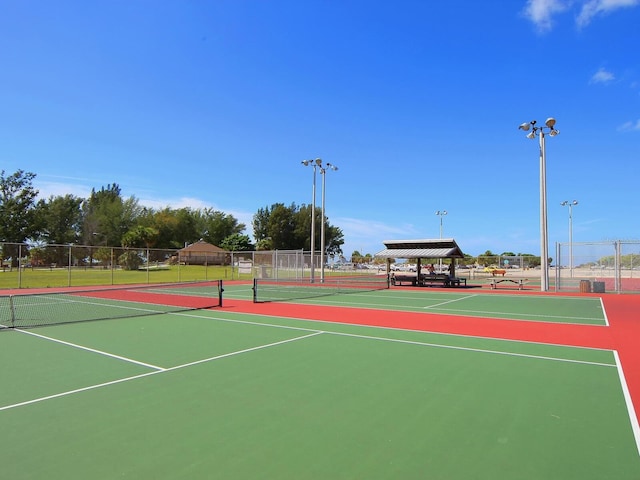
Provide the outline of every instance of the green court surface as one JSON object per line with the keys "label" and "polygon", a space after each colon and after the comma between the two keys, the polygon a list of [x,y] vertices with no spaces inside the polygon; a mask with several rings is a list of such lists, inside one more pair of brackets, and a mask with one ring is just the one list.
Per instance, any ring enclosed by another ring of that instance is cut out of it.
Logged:
{"label": "green court surface", "polygon": [[[386,309],[390,310],[460,315],[518,320],[599,325],[606,325],[606,320],[600,298],[594,297],[539,295],[517,295],[506,293],[478,294],[471,290],[452,289],[448,291],[425,288],[408,290],[390,289],[368,292],[355,291],[349,294],[320,296],[316,297],[292,299],[295,303],[365,308]],[[232,285],[225,287],[226,298],[251,299],[251,287],[247,285]]]}
{"label": "green court surface", "polygon": [[[247,296],[247,286],[225,286],[224,308],[0,331],[0,417],[2,478],[13,479],[379,479],[605,479],[628,480],[640,478],[637,428],[617,357],[612,350],[513,341],[349,324],[279,315],[241,312],[243,306],[232,299]],[[388,310],[455,314],[524,320],[603,325],[607,319],[600,303],[574,299],[572,307],[544,296],[526,298],[527,306],[491,295],[489,300],[456,294],[414,296],[410,292],[387,291],[316,298],[311,303]],[[545,320],[532,312],[548,312]]]}

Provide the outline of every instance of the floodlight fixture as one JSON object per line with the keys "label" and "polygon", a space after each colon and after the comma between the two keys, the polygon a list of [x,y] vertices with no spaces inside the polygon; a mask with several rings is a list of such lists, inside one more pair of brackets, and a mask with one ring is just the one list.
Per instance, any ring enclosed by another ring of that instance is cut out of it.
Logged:
{"label": "floodlight fixture", "polygon": [[445,210],[441,210],[443,211],[438,210],[435,214],[440,217],[440,239],[442,239],[443,235],[443,216],[447,215],[448,212]]}
{"label": "floodlight fixture", "polygon": [[540,255],[541,263],[541,291],[547,291],[549,287],[549,267],[548,244],[547,210],[546,171],[545,129],[547,129],[550,136],[554,137],[560,132],[555,129],[556,119],[550,116],[546,121],[544,126],[536,126],[537,120],[521,124],[518,128],[524,131],[532,131],[525,136],[530,139],[534,139],[538,135],[540,144],[540,231],[541,251]]}

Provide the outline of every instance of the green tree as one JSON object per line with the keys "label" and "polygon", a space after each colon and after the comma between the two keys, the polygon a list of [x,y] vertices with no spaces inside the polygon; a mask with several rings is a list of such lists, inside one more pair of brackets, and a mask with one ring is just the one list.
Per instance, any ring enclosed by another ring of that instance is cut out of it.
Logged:
{"label": "green tree", "polygon": [[298,209],[293,203],[289,208],[281,203],[277,203],[260,210],[254,215],[253,221],[254,235],[258,243],[259,249],[277,249],[279,250],[301,248],[295,234],[295,225],[293,212]]}
{"label": "green tree", "polygon": [[213,209],[207,208],[202,210],[198,210],[195,215],[196,223],[196,227],[200,233],[200,238],[214,245],[220,246],[224,239],[234,234],[239,234],[245,229],[245,225],[241,223],[231,215]]}
{"label": "green tree", "polygon": [[118,258],[118,262],[121,267],[125,270],[137,270],[143,263],[143,261],[136,251],[129,250],[121,254]]}
{"label": "green tree", "polygon": [[150,248],[154,247],[156,241],[159,233],[154,227],[146,227],[141,225],[137,225],[124,234],[122,238],[122,246],[127,248],[134,247],[143,247]]}
{"label": "green tree", "polygon": [[[254,215],[252,224],[258,250],[269,249],[303,249],[309,251],[311,247],[311,206],[304,205],[299,208],[294,202],[288,207],[281,203],[277,203],[269,207],[262,208]],[[325,216],[325,250],[327,255],[335,255],[343,253],[340,246],[344,243],[342,231],[337,227],[331,225]],[[315,250],[320,250],[322,226],[321,210],[315,208]]]}
{"label": "green tree", "polygon": [[82,220],[81,205],[84,199],[68,194],[64,196],[52,196],[47,200],[40,199],[35,206],[35,221],[38,231],[36,240],[47,244],[48,248],[44,249],[41,260],[43,264],[67,264],[69,260],[69,248],[63,245],[78,244],[80,236]]}
{"label": "green tree", "polygon": [[48,244],[74,244],[79,241],[81,230],[82,215],[81,206],[84,199],[68,194],[64,196],[52,196],[47,200],[39,200],[36,206],[36,214],[38,218],[39,232],[38,238]]}
{"label": "green tree", "polygon": [[[37,225],[34,206],[38,191],[33,187],[32,182],[36,174],[19,170],[9,176],[5,176],[5,170],[0,170],[0,242],[23,243],[26,239],[37,237]],[[3,245],[3,258],[12,257],[12,266],[18,266],[18,247],[13,245]]]}
{"label": "green tree", "polygon": [[135,225],[143,210],[134,196],[123,201],[120,188],[117,184],[110,184],[98,191],[92,190],[90,197],[83,202],[82,207],[83,216],[82,239],[86,245],[98,245],[119,246],[125,233]]}
{"label": "green tree", "polygon": [[243,251],[250,251],[254,250],[254,246],[251,243],[249,236],[238,233],[234,233],[226,238],[221,242],[219,246],[225,250],[236,252]]}

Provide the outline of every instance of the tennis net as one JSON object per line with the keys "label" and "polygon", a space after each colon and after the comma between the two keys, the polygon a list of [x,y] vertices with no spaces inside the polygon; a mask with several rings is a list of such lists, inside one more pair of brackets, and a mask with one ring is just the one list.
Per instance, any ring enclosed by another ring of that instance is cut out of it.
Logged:
{"label": "tennis net", "polygon": [[9,328],[26,328],[80,322],[143,316],[192,310],[204,309],[222,306],[222,280],[171,284],[161,284],[94,289],[75,291],[9,295],[0,296],[0,329]]}
{"label": "tennis net", "polygon": [[339,276],[326,278],[322,281],[312,282],[308,279],[289,279],[255,278],[253,285],[253,299],[254,303],[295,300],[329,295],[353,293],[389,289],[389,279],[387,275],[357,275],[355,276]]}

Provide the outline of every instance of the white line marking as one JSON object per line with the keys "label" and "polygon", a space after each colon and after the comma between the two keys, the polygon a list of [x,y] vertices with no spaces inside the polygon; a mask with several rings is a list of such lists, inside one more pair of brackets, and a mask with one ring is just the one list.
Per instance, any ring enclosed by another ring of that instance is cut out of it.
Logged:
{"label": "white line marking", "polygon": [[[574,363],[598,366],[613,367],[616,365],[606,363],[567,359],[563,358],[514,353],[514,352],[480,349],[468,347],[460,347],[427,342],[423,342],[355,334],[325,330],[320,331],[316,329],[242,320],[218,317],[209,317],[205,316],[180,313],[179,315],[227,322],[304,331],[319,332],[334,335],[378,340],[435,347],[502,355],[542,359],[547,359],[553,361],[563,361],[569,363]],[[386,330],[397,330],[431,335],[446,336],[459,336],[467,338],[476,338],[482,340],[499,340],[507,342],[540,345],[547,345],[564,348],[574,348],[599,351],[602,350],[610,351],[611,350],[605,349],[568,345],[548,344],[537,342],[531,342],[515,340],[507,340],[464,335],[449,334],[438,332],[427,332],[419,330],[411,330],[399,329],[391,327],[369,327],[358,324],[342,323],[340,325],[372,328]],[[261,314],[243,313],[237,315],[250,316],[255,316],[267,318],[281,318]],[[334,322],[319,320],[310,320],[314,322],[326,323],[334,326]],[[311,321],[308,319],[292,318],[288,317],[286,319],[301,321]]]}
{"label": "white line marking", "polygon": [[50,341],[62,344],[75,348],[95,353],[127,362],[139,365],[156,370],[163,371],[165,368],[150,364],[114,354],[69,342],[54,338],[39,334],[29,331],[20,329],[16,329],[17,332],[38,337]]}
{"label": "white line marking", "polygon": [[164,372],[160,370],[153,371],[134,376],[94,385],[47,396],[38,398],[31,400],[5,406],[0,407],[0,411],[6,410],[44,401],[70,395],[99,388],[124,382]]}
{"label": "white line marking", "polygon": [[[589,323],[579,322],[582,320],[599,322],[603,319],[590,317],[556,316],[552,315],[534,314],[530,312],[524,313],[486,311],[455,309],[442,309],[438,314],[470,316],[478,318],[501,319],[506,319],[516,321],[533,321],[543,323],[547,323],[569,325],[583,325],[606,326],[600,323]],[[385,311],[400,312],[406,311],[418,313],[435,307],[435,305],[430,307],[406,306],[394,304],[374,304],[344,301],[326,300],[316,299],[313,304],[322,304],[333,306],[353,307],[362,309],[377,310],[385,309]],[[309,305],[308,303],[296,302],[291,301],[286,303],[301,305]],[[574,320],[569,322],[564,321],[560,322],[554,321],[554,319],[567,320]],[[463,298],[469,298],[482,294],[475,294]],[[431,312],[425,312],[428,314],[434,314]]]}
{"label": "white line marking", "polygon": [[601,307],[604,317],[605,325],[608,326],[609,326],[609,322],[607,314],[602,297],[599,298],[599,299]]}
{"label": "white line marking", "polygon": [[616,350],[613,351],[620,380],[627,408],[632,429],[636,443],[639,456],[640,454],[640,427],[633,403],[624,374],[618,353]]}
{"label": "white line marking", "polygon": [[112,381],[72,390],[10,405],[0,407],[0,411],[7,410],[40,402],[100,388],[141,378],[157,374],[175,370],[232,356],[280,345],[296,341],[305,339],[325,333],[321,331],[314,331],[313,333],[299,337],[271,343],[220,355],[181,365],[124,378]]}
{"label": "white line marking", "polygon": [[477,294],[473,295],[471,295],[464,297],[459,298],[450,300],[432,305],[424,307],[423,308],[427,309],[439,307],[439,306],[468,299],[477,296]]}
{"label": "white line marking", "polygon": [[224,358],[267,348],[305,339],[326,333],[326,332],[316,330],[309,334],[301,336],[272,343],[249,348],[212,357],[188,363],[168,368],[164,371],[170,371],[179,369],[199,364]]}
{"label": "white line marking", "polygon": [[335,335],[359,338],[385,341],[431,347],[448,349],[500,355],[547,360],[588,365],[610,367],[615,367],[615,365],[604,363],[570,359],[546,356],[534,355],[483,349],[438,344],[414,341],[362,335],[328,331],[324,333]]}

